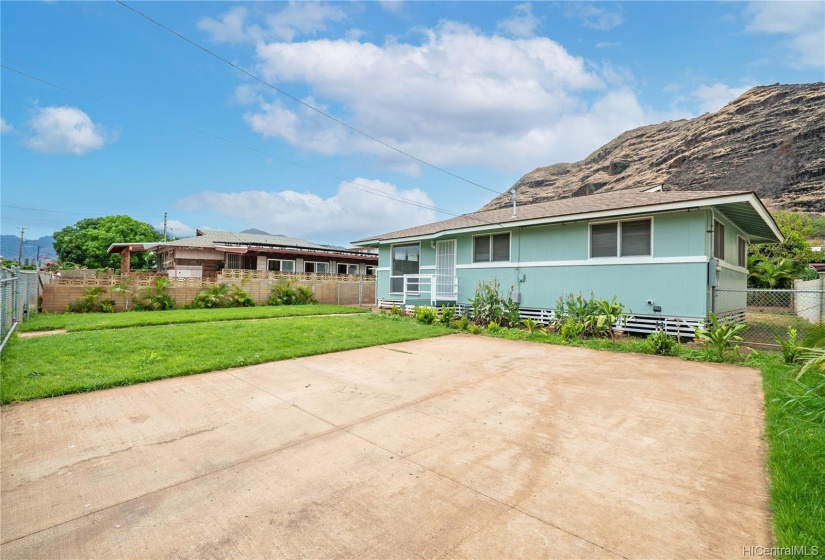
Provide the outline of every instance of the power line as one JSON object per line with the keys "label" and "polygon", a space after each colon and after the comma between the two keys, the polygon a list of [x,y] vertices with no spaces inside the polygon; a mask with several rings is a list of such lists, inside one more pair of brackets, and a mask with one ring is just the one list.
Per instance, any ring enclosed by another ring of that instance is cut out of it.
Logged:
{"label": "power line", "polygon": [[117,3],[144,18],[168,32],[217,59],[258,82],[272,89],[278,93],[323,116],[369,139],[418,162],[467,183],[498,195],[502,193],[451,172],[417,157],[359,129],[332,115],[308,103],[268,82],[263,79],[174,30],[170,28],[142,12],[128,5],[121,0],[117,0]]}
{"label": "power line", "polygon": [[[87,212],[81,212],[59,211],[44,209],[6,205],[0,204],[0,207],[21,210],[22,210],[51,213],[63,214],[80,215],[87,216],[90,214]],[[159,218],[161,215],[153,215],[151,216],[146,215],[142,216],[130,216],[136,218],[152,219]]]}

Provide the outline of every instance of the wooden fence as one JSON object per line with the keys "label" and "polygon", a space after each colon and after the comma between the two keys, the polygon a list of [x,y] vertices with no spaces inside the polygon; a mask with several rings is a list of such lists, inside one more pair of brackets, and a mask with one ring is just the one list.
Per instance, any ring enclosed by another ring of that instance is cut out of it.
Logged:
{"label": "wooden fence", "polygon": [[[349,305],[373,305],[376,300],[376,284],[374,276],[297,273],[281,273],[227,270],[221,273],[216,280],[197,278],[172,278],[167,292],[181,307],[191,302],[201,290],[218,282],[238,286],[250,294],[257,304],[265,304],[274,286],[288,282],[295,286],[304,286],[311,289],[319,303]],[[41,311],[52,313],[63,313],[70,302],[83,297],[84,289],[93,286],[102,286],[107,288],[105,297],[115,301],[115,312],[122,311],[133,295],[120,293],[112,289],[125,281],[120,275],[78,276],[53,278],[51,282],[43,286]],[[166,275],[140,273],[129,277],[128,290],[133,293],[152,288],[157,277]]]}

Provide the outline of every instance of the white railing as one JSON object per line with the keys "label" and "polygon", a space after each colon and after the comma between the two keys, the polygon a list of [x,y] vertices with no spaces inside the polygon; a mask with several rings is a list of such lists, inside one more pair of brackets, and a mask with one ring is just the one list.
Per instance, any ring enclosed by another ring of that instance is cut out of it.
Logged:
{"label": "white railing", "polygon": [[[402,304],[406,304],[408,300],[429,300],[431,305],[443,300],[456,301],[457,295],[458,277],[453,277],[446,282],[443,276],[420,274],[409,274],[401,276],[392,276],[390,280],[391,284],[391,296],[400,295]],[[445,290],[446,286],[452,289],[449,293]]]}

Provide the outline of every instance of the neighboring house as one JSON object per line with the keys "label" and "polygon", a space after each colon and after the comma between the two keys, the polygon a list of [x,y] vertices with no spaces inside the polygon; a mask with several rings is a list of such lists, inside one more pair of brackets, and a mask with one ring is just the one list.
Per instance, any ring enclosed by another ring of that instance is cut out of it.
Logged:
{"label": "neighboring house", "polygon": [[225,269],[293,273],[372,275],[379,259],[376,254],[360,248],[351,250],[312,243],[306,240],[261,232],[230,232],[211,230],[197,230],[195,237],[166,242],[148,243],[115,243],[109,247],[108,252],[121,254],[121,272],[129,270],[129,256],[132,252],[155,251],[157,255],[159,272],[168,272],[170,277],[199,277],[212,279],[217,278],[218,272]]}
{"label": "neighboring house", "polygon": [[[467,304],[481,281],[498,278],[504,292],[512,286],[523,315],[548,320],[559,296],[575,293],[609,300],[615,295],[634,318],[632,331],[648,332],[667,319],[670,332],[675,324],[693,326],[706,319],[712,310],[721,315],[744,313],[748,271],[746,263],[748,243],[775,243],[783,240],[775,221],[753,192],[662,191],[659,187],[645,190],[623,190],[521,206],[515,210],[508,208],[467,214],[443,221],[354,241],[355,246],[379,248],[378,297],[380,306]],[[713,309],[715,288],[742,289],[741,297],[725,298],[726,308]]]}

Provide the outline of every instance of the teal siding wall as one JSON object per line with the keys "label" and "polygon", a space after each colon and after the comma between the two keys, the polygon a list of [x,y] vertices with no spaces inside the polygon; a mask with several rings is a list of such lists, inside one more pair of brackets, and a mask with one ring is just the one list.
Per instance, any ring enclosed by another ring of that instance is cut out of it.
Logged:
{"label": "teal siding wall", "polygon": [[[623,263],[621,258],[596,266],[589,258],[589,224],[585,222],[521,228],[496,228],[484,233],[511,232],[511,263],[481,268],[466,268],[461,265],[472,265],[473,234],[448,235],[438,239],[457,239],[456,257],[459,279],[459,303],[466,303],[474,293],[479,281],[498,278],[505,292],[511,285],[520,293],[522,307],[552,308],[561,294],[575,293],[607,299],[614,296],[635,314],[653,314],[652,305],[647,305],[647,299],[662,307],[664,316],[705,317],[708,310],[707,262],[703,262],[710,249],[709,210],[653,215],[653,258],[675,258],[690,257],[701,262]],[[435,250],[431,248],[429,239],[421,243],[421,266],[435,265]],[[379,297],[388,297],[389,271],[383,274],[379,271]],[[379,267],[389,267],[390,247],[381,245]],[[731,225],[733,250],[736,251],[736,229]],[[434,273],[434,269],[424,269],[421,273]],[[519,275],[524,275],[524,281],[519,283]]]}

